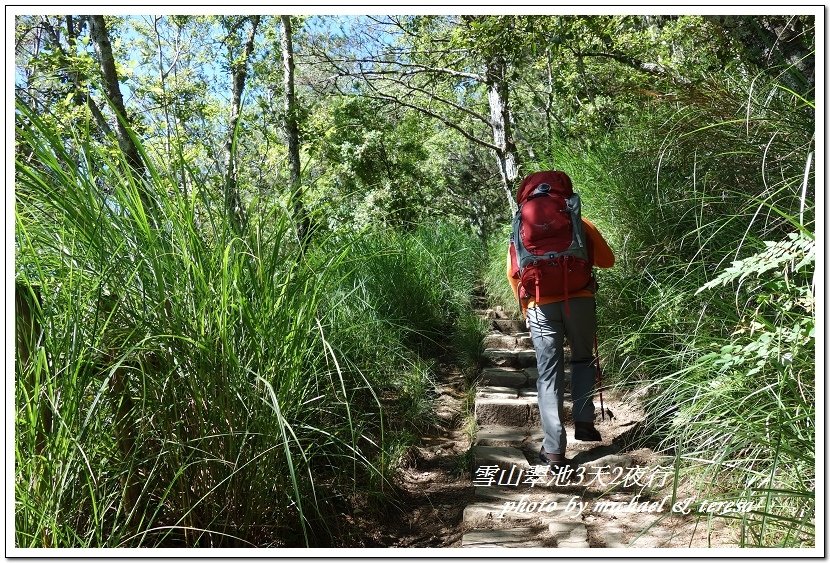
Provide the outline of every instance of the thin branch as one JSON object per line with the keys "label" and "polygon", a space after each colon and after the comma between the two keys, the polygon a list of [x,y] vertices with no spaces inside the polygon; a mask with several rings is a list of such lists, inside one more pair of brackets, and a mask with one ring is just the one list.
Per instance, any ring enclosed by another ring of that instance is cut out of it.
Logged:
{"label": "thin branch", "polygon": [[401,106],[410,108],[438,120],[447,126],[455,130],[469,140],[483,147],[496,151],[501,150],[494,144],[483,140],[470,133],[446,117],[437,113],[434,111],[411,102],[405,101],[390,95],[381,93],[369,80],[365,82],[375,93],[368,96],[373,99],[388,101],[392,102]]}
{"label": "thin branch", "polygon": [[[18,53],[22,46],[30,32],[39,32],[41,27],[38,23],[37,25],[30,26],[24,29],[20,28],[18,31],[19,35],[15,43],[15,53]],[[33,55],[33,53],[27,51],[28,54]],[[38,37],[34,40],[37,41]]]}
{"label": "thin branch", "polygon": [[[366,71],[370,73],[394,72],[404,75],[412,75],[422,73],[432,73],[443,74],[456,77],[466,78],[480,82],[485,82],[485,77],[479,74],[468,72],[459,71],[449,68],[439,67],[435,67],[414,63],[403,63],[398,61],[373,58],[355,59],[337,59],[324,54],[328,62],[333,64],[338,63],[349,63],[356,64],[367,63],[381,65],[389,65],[393,69],[388,71]],[[396,68],[407,68],[416,69],[405,73],[394,70]]]}
{"label": "thin branch", "polygon": [[182,51],[180,46],[176,45],[174,56],[167,70],[163,70],[163,61],[161,53],[161,38],[158,25],[163,16],[154,17],[153,25],[157,40],[157,45],[159,49],[159,68],[161,81],[164,81],[177,64]]}
{"label": "thin branch", "polygon": [[[489,127],[491,124],[489,120],[481,115],[450,100],[441,97],[434,93],[400,79],[394,78],[394,76],[412,76],[412,73],[406,73],[402,74],[392,70],[388,71],[361,71],[357,73],[338,66],[336,62],[353,62],[349,60],[335,59],[330,59],[330,63],[340,74],[328,78],[326,81],[343,77],[361,78],[368,84],[375,80],[385,80],[402,86],[406,88],[411,92],[418,92],[426,95],[432,100],[439,102],[458,110],[480,121]],[[373,90],[378,91],[378,89],[372,85]]]}
{"label": "thin branch", "polygon": [[690,83],[687,79],[678,75],[659,63],[651,63],[617,52],[579,52],[575,54],[580,57],[593,57],[610,58],[626,65],[630,67],[655,76],[672,78],[682,83],[686,84]]}
{"label": "thin branch", "polygon": [[415,39],[420,39],[421,37],[417,34],[412,32],[404,27],[399,18],[393,15],[388,17],[391,22],[385,25],[390,25],[395,27],[399,29],[404,34]]}
{"label": "thin branch", "polygon": [[489,119],[472,110],[440,96],[423,88],[411,84],[405,81],[391,77],[385,77],[376,79],[364,76],[365,81],[381,80],[385,80],[402,86],[408,89],[407,93],[418,92],[429,97],[431,101],[435,101],[446,105],[470,116],[480,121],[487,126],[491,126]]}

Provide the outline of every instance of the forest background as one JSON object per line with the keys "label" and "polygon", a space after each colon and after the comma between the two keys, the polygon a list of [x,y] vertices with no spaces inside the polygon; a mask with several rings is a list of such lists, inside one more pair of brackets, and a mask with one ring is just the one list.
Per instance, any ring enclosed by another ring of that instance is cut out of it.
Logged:
{"label": "forest background", "polygon": [[600,274],[600,341],[605,373],[615,385],[644,389],[650,434],[675,461],[675,477],[694,481],[702,497],[755,501],[759,509],[737,521],[743,546],[815,545],[816,433],[816,315],[823,291],[816,259],[816,170],[824,170],[816,144],[816,90],[823,87],[814,11],[790,8],[786,15],[474,15],[315,16],[243,15],[17,15],[14,20],[16,354],[13,395],[15,543],[20,547],[252,546],[348,545],[353,500],[367,495],[381,507],[395,500],[388,478],[430,419],[437,358],[449,354],[474,377],[484,327],[472,312],[475,291],[510,310],[516,309],[503,273],[516,182],[533,170],[555,168],[569,172],[586,210],[617,254],[617,266]]}

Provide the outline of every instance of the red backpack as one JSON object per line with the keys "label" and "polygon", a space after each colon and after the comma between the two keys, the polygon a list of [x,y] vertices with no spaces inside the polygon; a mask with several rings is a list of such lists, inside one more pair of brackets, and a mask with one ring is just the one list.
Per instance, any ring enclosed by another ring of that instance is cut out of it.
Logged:
{"label": "red backpack", "polygon": [[592,270],[581,215],[581,201],[578,194],[573,192],[571,179],[562,171],[544,171],[531,174],[522,181],[517,194],[518,210],[514,216],[510,250],[513,277],[519,279],[519,298],[533,297],[538,303],[541,297],[562,297],[567,303],[568,295],[591,285],[593,281]]}

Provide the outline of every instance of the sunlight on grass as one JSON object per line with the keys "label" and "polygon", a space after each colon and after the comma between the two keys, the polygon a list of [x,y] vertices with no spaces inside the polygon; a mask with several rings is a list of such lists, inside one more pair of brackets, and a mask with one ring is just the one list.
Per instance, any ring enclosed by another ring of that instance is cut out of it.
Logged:
{"label": "sunlight on grass", "polygon": [[22,104],[17,135],[33,158],[17,161],[16,230],[19,350],[16,372],[16,544],[21,547],[283,546],[324,545],[338,535],[336,515],[348,510],[351,496],[389,490],[385,482],[404,448],[429,419],[434,374],[428,358],[451,344],[452,334],[464,334],[476,272],[476,239],[469,233],[441,226],[404,233],[381,229],[326,235],[301,256],[290,215],[277,206],[252,218],[244,235],[234,234],[217,196],[198,184],[185,198],[171,172],[151,164],[149,181],[133,176],[127,164],[89,142],[79,130],[68,144]]}

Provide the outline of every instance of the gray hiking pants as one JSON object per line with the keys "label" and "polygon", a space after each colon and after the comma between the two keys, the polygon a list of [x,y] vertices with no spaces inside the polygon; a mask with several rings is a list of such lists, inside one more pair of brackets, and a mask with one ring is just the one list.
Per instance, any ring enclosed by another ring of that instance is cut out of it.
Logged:
{"label": "gray hiking pants", "polygon": [[539,376],[537,383],[538,401],[544,435],[543,446],[547,453],[565,453],[567,442],[565,427],[563,421],[564,383],[564,338],[567,337],[571,350],[571,393],[573,401],[573,421],[594,422],[593,390],[596,373],[593,350],[593,345],[596,326],[595,302],[593,297],[579,297],[569,299],[567,309],[564,301],[538,306],[527,310],[531,335],[536,353]]}

